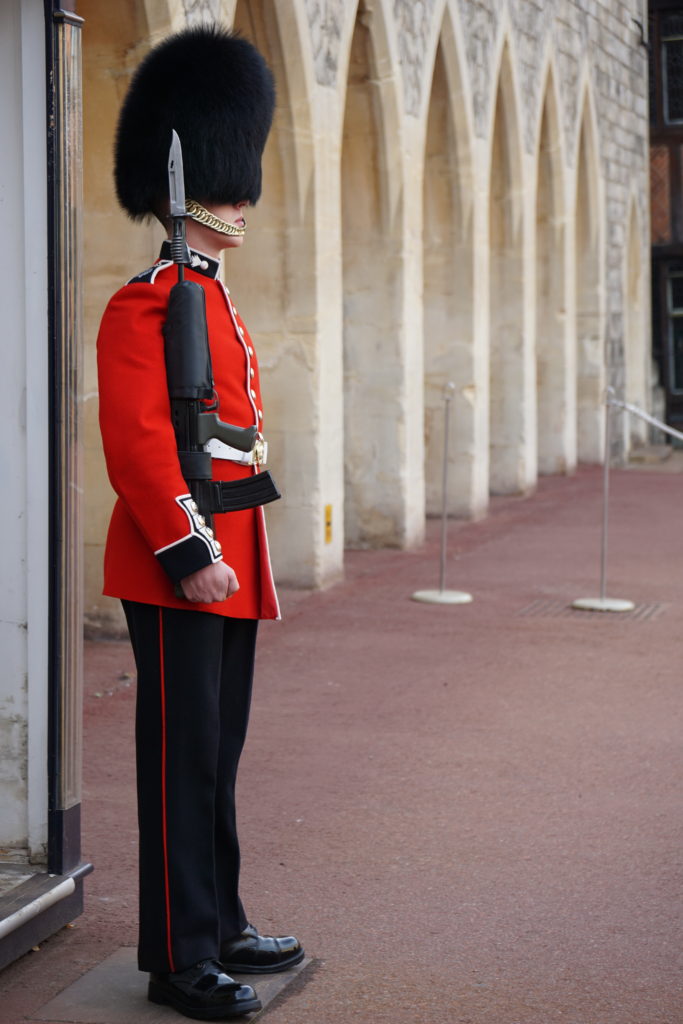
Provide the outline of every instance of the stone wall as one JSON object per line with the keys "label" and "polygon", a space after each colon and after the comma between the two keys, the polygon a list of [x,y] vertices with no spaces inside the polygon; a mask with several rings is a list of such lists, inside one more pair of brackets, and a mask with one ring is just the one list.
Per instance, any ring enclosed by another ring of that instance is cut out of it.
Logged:
{"label": "stone wall", "polygon": [[[460,516],[483,516],[491,490],[530,492],[540,472],[571,472],[578,459],[602,459],[602,397],[607,381],[645,405],[649,365],[647,61],[633,17],[643,19],[641,0],[220,0],[126,0],[117,6],[116,25],[107,25],[107,6],[84,0],[88,338],[91,353],[99,313],[117,283],[154,258],[158,237],[128,225],[115,208],[110,175],[110,148],[117,105],[133,65],[150,42],[179,25],[219,17],[254,39],[272,64],[278,85],[278,112],[264,162],[264,197],[250,218],[250,237],[239,257],[226,260],[225,277],[257,341],[262,364],[273,472],[286,498],[267,512],[278,578],[302,586],[322,586],[341,576],[345,545],[415,545],[423,535],[425,515],[439,506],[444,386],[454,382],[449,509]],[[96,387],[90,361],[87,604],[93,628],[117,629],[121,621],[116,606],[98,597],[102,546],[111,500],[95,433]],[[623,454],[632,437],[617,435],[615,454]],[[332,506],[332,539],[325,532],[326,507]]]}

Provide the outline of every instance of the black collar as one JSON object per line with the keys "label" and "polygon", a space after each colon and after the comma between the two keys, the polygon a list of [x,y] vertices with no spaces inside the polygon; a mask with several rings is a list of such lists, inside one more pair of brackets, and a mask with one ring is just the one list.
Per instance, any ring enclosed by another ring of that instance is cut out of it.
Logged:
{"label": "black collar", "polygon": [[[219,277],[220,262],[216,259],[198,251],[190,249],[191,262],[189,265],[192,270],[200,275],[215,279]],[[171,242],[167,238],[162,244],[159,259],[167,261],[172,259],[171,252]]]}

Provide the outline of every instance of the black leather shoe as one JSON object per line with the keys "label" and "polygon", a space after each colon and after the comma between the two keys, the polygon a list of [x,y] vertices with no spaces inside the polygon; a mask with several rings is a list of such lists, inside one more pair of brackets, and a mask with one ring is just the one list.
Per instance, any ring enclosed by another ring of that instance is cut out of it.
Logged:
{"label": "black leather shoe", "polygon": [[221,964],[216,960],[205,960],[181,972],[150,975],[148,998],[154,1003],[170,1005],[185,1016],[201,1020],[221,1019],[239,1016],[261,1009],[261,1003],[251,986],[238,984],[225,973]]}
{"label": "black leather shoe", "polygon": [[304,957],[304,950],[297,939],[292,936],[279,937],[261,936],[252,925],[247,925],[244,931],[234,939],[221,944],[220,959],[224,970],[239,973],[273,973],[285,970],[299,963]]}

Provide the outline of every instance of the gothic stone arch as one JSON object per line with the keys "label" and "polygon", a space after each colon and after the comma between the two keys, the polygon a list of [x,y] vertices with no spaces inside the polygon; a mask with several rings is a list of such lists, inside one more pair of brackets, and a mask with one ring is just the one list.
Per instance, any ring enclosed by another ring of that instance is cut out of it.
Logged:
{"label": "gothic stone arch", "polygon": [[456,384],[451,406],[447,508],[451,514],[469,515],[474,507],[472,471],[476,429],[473,403],[474,359],[473,173],[468,121],[462,110],[465,100],[451,22],[445,23],[435,56],[425,142],[423,186],[423,295],[425,394],[425,477],[427,514],[436,514],[441,510],[442,494],[441,452],[444,446],[444,388],[451,382]]}
{"label": "gothic stone arch", "polygon": [[528,446],[525,377],[526,346],[524,316],[524,221],[522,197],[522,144],[509,45],[505,43],[496,97],[491,150],[489,200],[490,298],[490,412],[490,489],[493,494],[517,493],[526,491],[529,485]]}

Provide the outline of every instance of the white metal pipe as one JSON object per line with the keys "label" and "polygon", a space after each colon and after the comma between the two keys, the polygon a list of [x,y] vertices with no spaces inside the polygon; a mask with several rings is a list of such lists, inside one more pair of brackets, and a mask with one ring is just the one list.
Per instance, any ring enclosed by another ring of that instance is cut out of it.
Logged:
{"label": "white metal pipe", "polygon": [[73,893],[76,889],[74,878],[70,877],[57,884],[54,888],[37,897],[28,904],[22,907],[6,918],[0,921],[0,939],[14,931],[47,909]]}

